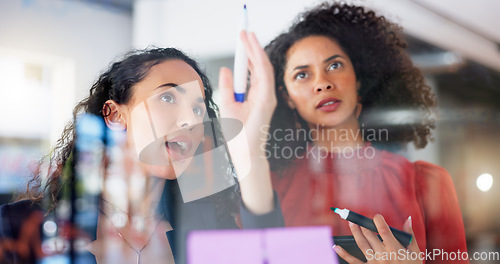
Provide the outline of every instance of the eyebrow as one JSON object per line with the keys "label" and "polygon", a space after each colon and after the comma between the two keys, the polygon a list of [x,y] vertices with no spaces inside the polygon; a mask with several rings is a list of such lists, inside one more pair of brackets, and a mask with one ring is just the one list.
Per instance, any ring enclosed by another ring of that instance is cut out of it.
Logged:
{"label": "eyebrow", "polygon": [[[166,83],[161,85],[160,85],[155,89],[166,87],[170,87],[168,88],[175,87],[178,91],[179,89],[180,88],[176,88],[180,86],[179,85],[174,83]],[[180,89],[183,90],[179,92],[184,93],[185,91],[185,89],[181,88]]]}
{"label": "eyebrow", "polygon": [[324,59],[324,63],[326,63],[337,58],[345,58],[342,56],[337,54],[335,55],[334,55],[330,57],[325,60]]}
{"label": "eyebrow", "polygon": [[[176,89],[176,90],[182,94],[184,94],[186,93],[186,89],[182,87],[182,86],[175,83],[165,83],[167,84],[163,84],[157,87],[156,89],[165,87],[172,88],[172,87]],[[204,99],[202,97],[198,97],[197,100],[198,103],[204,103]]]}
{"label": "eyebrow", "polygon": [[[329,62],[337,58],[345,58],[342,56],[337,54],[335,55],[334,55],[328,58],[323,61],[325,63]],[[305,69],[309,67],[309,65],[301,65],[296,67],[292,70],[294,71],[296,70]]]}

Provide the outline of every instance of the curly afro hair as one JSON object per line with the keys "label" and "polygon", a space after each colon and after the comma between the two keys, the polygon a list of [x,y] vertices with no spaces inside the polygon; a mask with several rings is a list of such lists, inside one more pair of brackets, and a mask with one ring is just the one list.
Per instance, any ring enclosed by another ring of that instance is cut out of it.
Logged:
{"label": "curly afro hair", "polygon": [[[406,50],[407,45],[402,36],[402,29],[397,25],[388,21],[382,16],[377,16],[373,11],[367,10],[363,7],[337,3],[323,3],[313,9],[299,15],[292,26],[284,33],[275,38],[265,49],[274,67],[278,104],[271,122],[270,134],[277,129],[285,129],[296,130],[297,122],[307,129],[308,125],[295,110],[290,109],[281,93],[286,92],[284,80],[284,72],[287,61],[287,52],[296,42],[309,36],[325,36],[337,42],[348,55],[353,64],[356,76],[361,85],[359,92],[363,109],[359,121],[364,129],[378,129],[383,128],[387,130],[387,142],[371,142],[375,146],[382,148],[393,148],[413,141],[417,148],[424,148],[431,138],[431,131],[435,126],[431,111],[435,104],[435,97],[430,88],[424,83],[424,79],[419,69],[414,67]],[[419,117],[412,120],[404,120],[399,125],[392,122],[381,122],[376,118],[386,111],[410,109]],[[271,139],[267,143],[268,153],[284,147],[300,147],[305,151],[307,139],[286,142]],[[272,171],[279,171],[283,169],[290,163],[289,159],[270,156],[270,163]],[[365,142],[370,140],[364,137]]]}

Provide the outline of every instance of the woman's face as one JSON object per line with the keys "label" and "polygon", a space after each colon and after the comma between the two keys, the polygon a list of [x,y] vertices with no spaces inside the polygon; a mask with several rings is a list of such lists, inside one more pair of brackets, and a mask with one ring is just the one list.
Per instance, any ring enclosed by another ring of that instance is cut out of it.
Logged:
{"label": "woman's face", "polygon": [[322,126],[334,128],[347,128],[357,124],[356,112],[358,101],[358,95],[357,91],[359,87],[351,60],[336,41],[324,36],[309,36],[298,41],[287,51],[287,61],[284,72],[284,81],[288,94],[288,102],[290,107],[296,109],[300,115],[311,127]]}
{"label": "woman's face", "polygon": [[193,68],[182,60],[171,59],[158,64],[152,67],[146,77],[140,82],[133,86],[133,92],[130,102],[126,105],[127,139],[130,146],[134,146],[142,166],[148,174],[170,179],[174,179],[180,176],[188,166],[203,137],[204,132],[203,123],[206,112],[206,107],[204,101],[204,88],[201,78]]}

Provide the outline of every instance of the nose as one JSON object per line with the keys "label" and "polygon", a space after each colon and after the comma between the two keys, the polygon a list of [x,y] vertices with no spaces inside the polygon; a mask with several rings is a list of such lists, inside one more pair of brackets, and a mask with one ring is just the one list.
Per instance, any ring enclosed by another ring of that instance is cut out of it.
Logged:
{"label": "nose", "polygon": [[196,124],[197,120],[195,115],[192,110],[193,109],[188,108],[181,111],[180,111],[179,115],[177,119],[177,127],[180,129],[188,129],[190,132],[195,124]]}
{"label": "nose", "polygon": [[325,74],[319,74],[315,83],[314,88],[314,92],[318,93],[333,89],[334,88],[334,84],[329,80]]}
{"label": "nose", "polygon": [[177,123],[177,127],[181,129],[188,129],[190,131],[192,130],[193,126],[195,123],[194,118],[186,119],[188,118],[180,118]]}

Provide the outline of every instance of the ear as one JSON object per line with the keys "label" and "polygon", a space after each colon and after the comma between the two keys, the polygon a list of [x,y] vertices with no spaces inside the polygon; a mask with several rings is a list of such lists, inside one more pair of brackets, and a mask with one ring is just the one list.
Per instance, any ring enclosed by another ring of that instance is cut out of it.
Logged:
{"label": "ear", "polygon": [[285,90],[287,89],[280,85],[278,89],[283,99],[287,102],[288,106],[292,109],[296,109],[296,107],[294,103],[290,98],[287,91]]}
{"label": "ear", "polygon": [[356,119],[358,119],[360,115],[362,110],[362,106],[363,106],[361,102],[362,97],[358,95],[357,98],[357,102],[358,100],[355,111],[355,115]]}
{"label": "ear", "polygon": [[358,95],[357,101],[358,101],[356,108],[356,114],[355,112],[356,119],[358,119],[361,113],[362,109],[361,96],[359,96],[359,92],[361,87],[361,82],[358,80],[356,83],[356,87]]}
{"label": "ear", "polygon": [[362,109],[362,105],[359,101],[358,103],[355,110],[357,112],[355,113],[356,119],[358,119],[361,113]]}
{"label": "ear", "polygon": [[126,130],[127,127],[125,117],[124,119],[124,114],[120,104],[117,103],[113,100],[107,100],[104,104],[102,112],[103,112],[104,119],[106,124],[110,129],[119,131]]}

